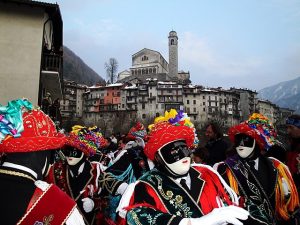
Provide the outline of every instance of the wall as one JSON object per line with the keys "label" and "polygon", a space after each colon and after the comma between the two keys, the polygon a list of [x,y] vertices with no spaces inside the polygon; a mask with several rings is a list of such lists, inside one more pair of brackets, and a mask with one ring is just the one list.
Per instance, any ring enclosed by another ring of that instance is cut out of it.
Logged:
{"label": "wall", "polygon": [[29,99],[36,106],[38,102],[38,97],[41,57],[41,51],[43,32],[43,26],[44,14],[41,8],[28,7],[20,8],[22,6],[0,3],[0,54],[0,88],[1,92],[0,99],[0,104],[5,104],[10,100],[24,97]]}

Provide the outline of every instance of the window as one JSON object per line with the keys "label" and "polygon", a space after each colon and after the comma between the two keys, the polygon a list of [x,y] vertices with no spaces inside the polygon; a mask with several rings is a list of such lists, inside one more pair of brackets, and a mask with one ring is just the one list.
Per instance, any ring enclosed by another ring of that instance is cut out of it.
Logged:
{"label": "window", "polygon": [[196,100],[193,100],[193,104],[196,104]]}
{"label": "window", "polygon": [[205,102],[203,102],[203,106],[205,106]]}
{"label": "window", "polygon": [[187,104],[189,104],[189,100],[187,100]]}
{"label": "window", "polygon": [[142,103],[142,109],[145,109],[145,103]]}
{"label": "window", "polygon": [[124,106],[126,105],[122,104],[122,108],[126,107]]}
{"label": "window", "polygon": [[193,116],[194,120],[196,120],[196,116]]}
{"label": "window", "polygon": [[146,114],[142,114],[142,118],[145,119],[146,118]]}
{"label": "window", "polygon": [[171,45],[174,45],[174,39],[171,39]]}
{"label": "window", "polygon": [[193,112],[196,112],[196,108],[193,108]]}
{"label": "window", "polygon": [[205,112],[205,108],[203,108],[203,112]]}
{"label": "window", "polygon": [[205,96],[203,96],[203,99],[205,99]]}

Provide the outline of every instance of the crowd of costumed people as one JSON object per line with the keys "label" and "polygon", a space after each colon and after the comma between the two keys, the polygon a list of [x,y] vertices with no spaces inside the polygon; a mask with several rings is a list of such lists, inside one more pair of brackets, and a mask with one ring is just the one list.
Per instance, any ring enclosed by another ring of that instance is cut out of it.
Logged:
{"label": "crowd of costumed people", "polygon": [[[104,137],[103,133],[99,127],[95,126],[88,127],[83,124],[74,125],[70,130],[60,130],[48,115],[38,107],[34,107],[27,99],[17,99],[0,106],[0,209],[2,213],[1,224],[41,225],[45,224],[90,225],[204,225],[300,225],[299,197],[300,155],[300,116],[294,114],[286,120],[287,135],[290,141],[290,149],[286,150],[278,139],[276,129],[267,117],[258,113],[250,114],[249,119],[231,127],[227,132],[230,142],[226,142],[211,122],[206,128],[207,143],[199,143],[198,132],[185,111],[172,109],[157,118],[147,127],[140,121],[130,128],[127,133],[119,136]],[[230,146],[230,155],[226,151]]]}

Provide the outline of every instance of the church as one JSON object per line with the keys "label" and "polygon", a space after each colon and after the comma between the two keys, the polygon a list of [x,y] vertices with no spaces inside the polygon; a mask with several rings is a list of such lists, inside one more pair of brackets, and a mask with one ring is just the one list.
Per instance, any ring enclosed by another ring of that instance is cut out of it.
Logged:
{"label": "church", "polygon": [[168,36],[169,50],[169,64],[166,60],[161,54],[160,52],[153,50],[145,48],[132,55],[132,67],[128,70],[123,71],[118,74],[118,82],[124,83],[125,82],[136,83],[140,81],[144,81],[149,78],[156,79],[159,81],[180,81],[189,80],[190,76],[188,72],[178,72],[178,37],[176,31],[170,31]]}

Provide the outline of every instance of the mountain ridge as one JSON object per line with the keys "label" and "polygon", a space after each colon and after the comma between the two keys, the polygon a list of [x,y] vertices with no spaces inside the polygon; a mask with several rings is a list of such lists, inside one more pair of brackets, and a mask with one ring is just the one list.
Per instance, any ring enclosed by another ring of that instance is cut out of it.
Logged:
{"label": "mountain ridge", "polygon": [[258,92],[258,97],[261,99],[268,100],[283,108],[289,108],[294,110],[298,113],[300,113],[300,76],[297,78],[279,83],[262,89]]}
{"label": "mountain ridge", "polygon": [[97,83],[105,83],[105,80],[98,74],[85,63],[82,59],[66,46],[64,46],[63,67],[64,80],[65,79],[74,81],[79,84],[84,84],[89,86],[93,85]]}

